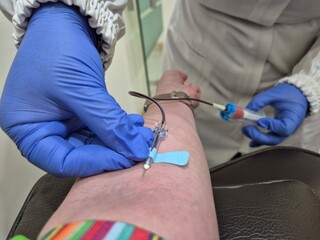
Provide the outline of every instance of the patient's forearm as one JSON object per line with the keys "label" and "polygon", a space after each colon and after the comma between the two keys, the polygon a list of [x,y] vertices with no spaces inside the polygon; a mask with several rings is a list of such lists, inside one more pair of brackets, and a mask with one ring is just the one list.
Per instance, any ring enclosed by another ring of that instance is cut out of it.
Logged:
{"label": "patient's forearm", "polygon": [[[76,183],[61,206],[47,224],[43,233],[58,225],[74,221],[92,219],[116,220],[130,223],[154,232],[168,239],[218,239],[218,231],[210,180],[208,168],[203,149],[195,128],[195,124],[192,112],[184,103],[162,103],[167,116],[168,135],[165,140],[161,143],[159,152],[178,151],[188,151],[190,155],[188,166],[182,167],[160,163],[155,163],[142,177],[143,169],[141,163],[129,169],[97,175],[92,177],[81,179]],[[146,125],[152,127],[156,120],[160,121],[160,115],[155,106],[151,106],[145,116]]]}

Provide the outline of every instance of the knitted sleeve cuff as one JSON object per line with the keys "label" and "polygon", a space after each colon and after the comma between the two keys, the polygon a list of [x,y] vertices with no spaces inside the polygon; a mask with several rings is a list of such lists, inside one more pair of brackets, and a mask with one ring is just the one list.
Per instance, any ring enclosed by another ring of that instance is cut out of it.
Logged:
{"label": "knitted sleeve cuff", "polygon": [[302,72],[299,73],[295,74],[294,74],[290,76],[280,79],[279,83],[289,83],[295,86],[301,90],[306,97],[309,103],[309,106],[310,114],[313,114],[318,112],[320,108],[320,72],[309,75],[306,74]]}

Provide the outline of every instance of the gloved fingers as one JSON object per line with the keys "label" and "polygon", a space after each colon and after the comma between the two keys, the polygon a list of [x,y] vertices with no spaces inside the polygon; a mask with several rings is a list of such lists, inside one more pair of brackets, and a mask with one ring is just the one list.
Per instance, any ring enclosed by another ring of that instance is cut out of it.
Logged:
{"label": "gloved fingers", "polygon": [[137,114],[129,114],[127,115],[129,119],[138,129],[140,133],[143,137],[149,146],[151,146],[153,142],[154,135],[152,129],[147,127],[143,127],[144,123],[144,119],[141,115]]}
{"label": "gloved fingers", "polygon": [[259,119],[257,123],[260,127],[264,128],[282,137],[288,137],[296,130],[297,126],[297,122],[290,118],[287,117],[282,119],[266,118]]}
{"label": "gloved fingers", "polygon": [[[92,140],[98,137],[94,134],[92,134],[92,136],[85,134],[87,133],[83,134],[80,132],[76,132],[72,134],[66,139],[71,145],[72,145],[75,147],[79,147],[85,145],[90,144],[94,141]],[[100,140],[98,140],[100,141],[94,144],[99,145],[106,147],[104,143]]]}
{"label": "gloved fingers", "polygon": [[85,129],[86,127],[82,121],[78,118],[75,117],[69,120],[63,121],[62,121],[68,128],[68,132],[73,132],[77,131],[81,129]]}
{"label": "gloved fingers", "polygon": [[98,174],[107,171],[111,171],[128,168],[134,165],[135,162],[103,146],[92,144],[75,147],[64,139],[58,136],[52,136],[45,138],[38,142],[30,154],[30,161],[44,170],[53,175],[61,177],[84,177]]}
{"label": "gloved fingers", "polygon": [[75,147],[79,147],[85,145],[93,144],[94,145],[99,145],[104,147],[108,147],[102,142],[103,141],[92,132],[88,129],[81,129],[69,135],[66,139],[67,141]]}
{"label": "gloved fingers", "polygon": [[105,143],[105,145],[124,156],[134,160],[138,160],[145,159],[149,154],[149,148],[153,140],[153,134],[151,129],[143,127],[137,127],[136,124],[140,125],[142,120],[141,118],[129,116],[123,111],[114,98],[109,95],[105,89],[95,87],[80,91],[83,93],[74,94],[74,90],[65,101],[71,109],[84,123],[93,132]]}
{"label": "gloved fingers", "polygon": [[256,126],[252,125],[247,125],[246,127],[242,128],[242,133],[252,140],[252,141],[250,144],[251,147],[255,147],[263,145],[268,145],[273,146],[279,144],[284,141],[287,137],[280,136],[275,133],[271,132],[269,132],[265,133],[260,131]]}
{"label": "gloved fingers", "polygon": [[[73,127],[71,131],[69,131],[73,133],[71,135],[67,137],[68,142],[75,146],[79,146],[87,144],[95,144],[107,147],[106,146],[97,136],[96,134],[95,134],[83,124],[82,123],[81,128],[74,129]],[[144,122],[144,120],[141,115],[137,114],[128,114],[129,119],[135,126],[139,127],[143,126]],[[80,123],[82,122],[78,119],[73,119],[68,122],[74,123]]]}
{"label": "gloved fingers", "polygon": [[138,127],[142,127],[144,124],[144,119],[141,115],[137,114],[129,114],[127,115],[130,122],[131,121],[134,125]]}
{"label": "gloved fingers", "polygon": [[51,136],[59,136],[65,138],[75,130],[83,126],[77,119],[73,119],[62,122],[56,121],[49,122],[29,123],[17,125],[7,128],[6,132],[9,136],[16,144],[19,149],[23,155],[29,159],[29,155],[33,148],[35,144],[42,139]]}
{"label": "gloved fingers", "polygon": [[[83,146],[81,145],[93,144],[102,146],[107,147],[103,142],[103,141],[87,128],[83,128],[73,133],[69,136],[68,135],[67,141],[71,144],[76,147]],[[143,126],[143,123],[140,122],[142,121],[135,122],[137,126],[141,126],[141,123]],[[142,117],[141,116],[137,114],[133,114],[138,116]],[[140,129],[144,130],[146,128],[140,128]],[[151,141],[150,146],[152,143]],[[142,134],[144,134],[143,131]],[[148,130],[148,132],[147,135],[149,132]]]}
{"label": "gloved fingers", "polygon": [[266,92],[261,92],[263,93],[258,94],[251,99],[251,101],[247,104],[246,108],[247,108],[253,111],[257,111],[267,106],[268,105],[272,104],[272,103],[275,99],[271,97],[268,96],[270,95]]}
{"label": "gloved fingers", "polygon": [[69,177],[74,176],[80,177],[94,175],[109,170],[116,170],[131,167],[135,162],[107,148],[94,143],[100,143],[93,134],[90,138],[93,139],[89,145],[82,145],[79,141],[88,139],[87,133],[84,134],[83,129],[78,132],[78,146],[75,146],[66,140],[67,136],[71,134],[70,130],[72,130],[74,121],[72,119],[71,121],[61,122],[56,121],[50,122],[19,125],[9,129],[8,133],[15,141],[23,155],[31,162],[45,171],[54,175],[57,176]]}

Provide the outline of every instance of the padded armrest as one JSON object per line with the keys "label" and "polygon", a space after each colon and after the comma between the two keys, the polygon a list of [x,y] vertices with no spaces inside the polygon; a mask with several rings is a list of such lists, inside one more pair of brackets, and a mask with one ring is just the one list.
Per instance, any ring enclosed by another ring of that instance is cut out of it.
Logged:
{"label": "padded armrest", "polygon": [[299,240],[303,239],[314,240],[319,240],[320,234],[320,203],[319,199],[311,190],[308,186],[300,182],[294,181],[280,181],[278,182],[272,182],[238,186],[218,187],[214,187],[214,193],[220,236],[221,240],[268,239],[282,239]]}
{"label": "padded armrest", "polygon": [[314,152],[294,147],[271,147],[252,153],[210,169],[211,179],[213,186],[243,185],[246,184],[278,180],[290,179],[300,181],[311,187],[312,190],[320,197],[320,155]]}
{"label": "padded armrest", "polygon": [[40,231],[47,221],[55,211],[60,205],[64,199],[74,183],[77,178],[57,178],[50,175],[46,174],[38,180],[30,192],[25,201],[10,231],[8,235],[8,239],[18,234],[21,234],[31,239],[36,239]]}

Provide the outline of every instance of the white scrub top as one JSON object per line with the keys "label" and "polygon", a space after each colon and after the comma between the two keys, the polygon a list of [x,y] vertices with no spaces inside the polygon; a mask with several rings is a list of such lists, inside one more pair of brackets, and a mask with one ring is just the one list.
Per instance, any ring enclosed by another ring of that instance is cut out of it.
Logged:
{"label": "white scrub top", "polygon": [[[308,117],[302,127],[283,144],[297,146],[319,152],[320,140],[320,118],[318,112],[320,105],[320,41],[318,37],[320,33],[320,2],[316,0],[305,1],[293,0],[178,0],[169,26],[164,61],[164,69],[179,69],[187,73],[190,81],[200,86],[203,100],[224,104],[233,102],[244,108],[254,95],[273,86],[280,81],[293,84],[301,89],[308,99],[312,116]],[[204,104],[196,110],[197,129],[205,149],[208,162],[210,167],[227,161],[239,152],[245,153],[255,150],[248,147],[249,140],[241,132],[242,124],[238,122],[225,122],[220,119],[217,112]],[[266,110],[271,114],[272,110]]]}

